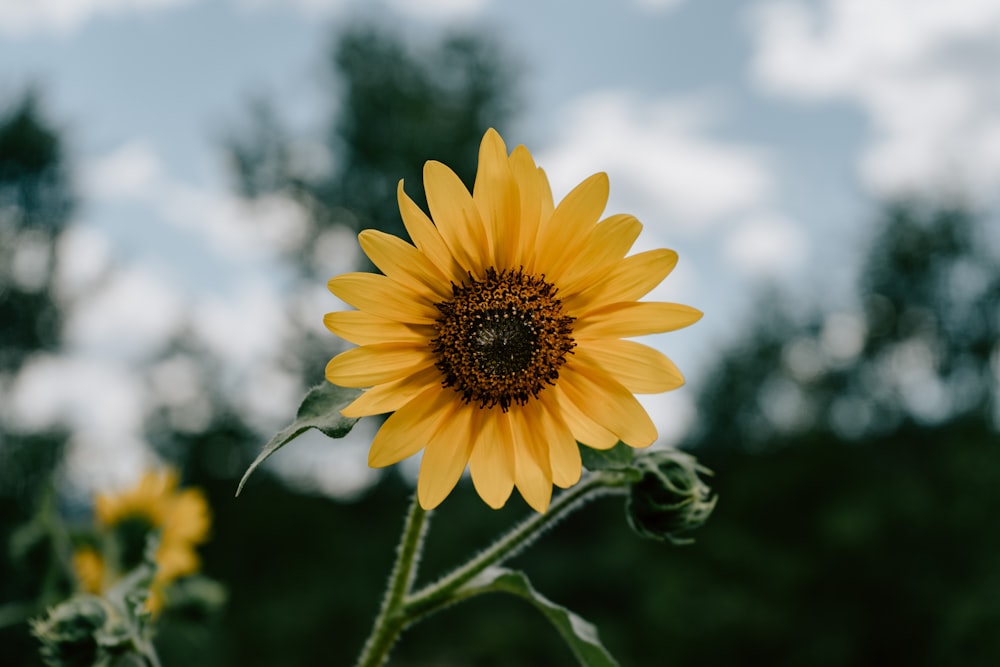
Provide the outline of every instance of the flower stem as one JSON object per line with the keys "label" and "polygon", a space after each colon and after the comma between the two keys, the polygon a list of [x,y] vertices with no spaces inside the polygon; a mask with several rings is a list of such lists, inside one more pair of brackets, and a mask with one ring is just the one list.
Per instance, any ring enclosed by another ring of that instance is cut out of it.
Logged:
{"label": "flower stem", "polygon": [[414,495],[397,550],[397,556],[379,613],[375,620],[372,630],[356,663],[356,667],[378,667],[383,665],[400,634],[410,622],[403,612],[403,603],[412,586],[427,526],[427,513],[421,508],[415,493]]}
{"label": "flower stem", "polygon": [[620,471],[605,470],[593,473],[575,487],[560,494],[550,506],[546,513],[533,515],[523,521],[475,557],[437,581],[406,597],[404,606],[405,618],[412,622],[441,609],[465,597],[457,593],[461,587],[490,566],[499,565],[530,544],[546,530],[596,496],[626,486],[629,481],[627,474]]}

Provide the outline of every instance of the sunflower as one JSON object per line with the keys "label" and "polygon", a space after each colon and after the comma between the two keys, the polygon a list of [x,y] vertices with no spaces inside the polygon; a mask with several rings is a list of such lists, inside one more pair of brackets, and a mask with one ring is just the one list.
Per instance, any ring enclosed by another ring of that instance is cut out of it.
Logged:
{"label": "sunflower", "polygon": [[333,357],[326,369],[327,380],[343,387],[370,388],[341,411],[348,418],[392,412],[374,437],[369,456],[370,467],[389,466],[423,450],[417,496],[423,509],[434,508],[451,492],[467,465],[477,493],[492,508],[503,507],[515,486],[528,504],[541,513],[548,508],[553,484],[566,489],[579,481],[582,469],[578,443],[597,449],[609,449],[620,441],[641,449],[657,440],[657,428],[633,394],[664,392],[684,384],[682,375],[666,355],[627,338],[679,329],[699,320],[701,312],[680,304],[638,301],[663,280],[676,265],[677,253],[665,248],[627,255],[642,227],[633,215],[602,216],[610,190],[606,173],[586,178],[556,206],[546,176],[523,145],[509,154],[500,135],[491,128],[482,140],[472,194],[450,168],[434,160],[426,163],[423,175],[430,218],[409,198],[400,180],[397,193],[402,219],[413,244],[373,229],[360,232],[360,246],[382,274],[348,273],[329,280],[330,292],[358,310],[327,313],[324,324],[335,334],[358,346]]}
{"label": "sunflower", "polygon": [[97,594],[103,593],[117,578],[141,562],[147,536],[153,532],[158,533],[158,543],[155,558],[157,568],[147,605],[148,610],[156,612],[163,606],[166,587],[177,578],[193,574],[201,567],[196,547],[207,539],[211,521],[208,505],[203,493],[197,489],[177,489],[178,479],[174,470],[145,473],[135,486],[118,494],[98,494],[95,498],[95,518],[99,532],[109,536],[114,546],[110,554],[103,554],[90,546],[81,547],[73,554],[73,567],[82,590]]}

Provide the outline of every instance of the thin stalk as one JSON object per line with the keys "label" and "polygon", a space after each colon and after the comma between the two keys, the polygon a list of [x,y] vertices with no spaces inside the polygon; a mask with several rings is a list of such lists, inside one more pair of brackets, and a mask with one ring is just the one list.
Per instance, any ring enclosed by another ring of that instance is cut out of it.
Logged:
{"label": "thin stalk", "polygon": [[391,573],[382,605],[371,632],[356,663],[356,667],[378,667],[384,664],[399,635],[409,622],[403,611],[404,600],[412,587],[427,525],[427,513],[421,508],[415,493],[414,495],[397,549],[397,557]]}
{"label": "thin stalk", "polygon": [[456,591],[490,566],[499,565],[527,546],[560,520],[580,507],[588,500],[598,495],[627,485],[629,481],[628,475],[620,471],[600,471],[594,473],[573,488],[560,494],[544,514],[535,514],[526,519],[475,557],[437,581],[408,596],[405,601],[405,615],[409,623],[462,599],[462,595],[455,595]]}

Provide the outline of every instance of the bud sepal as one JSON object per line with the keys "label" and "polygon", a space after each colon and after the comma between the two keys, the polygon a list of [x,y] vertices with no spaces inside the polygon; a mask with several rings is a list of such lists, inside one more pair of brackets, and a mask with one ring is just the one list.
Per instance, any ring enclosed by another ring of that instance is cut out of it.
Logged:
{"label": "bud sepal", "polygon": [[689,544],[694,540],[682,535],[703,525],[714,510],[718,498],[699,475],[712,475],[711,471],[700,465],[693,456],[674,449],[666,449],[644,453],[633,460],[631,467],[640,473],[639,479],[632,484],[626,503],[626,514],[630,525],[636,533],[645,538],[668,541],[675,545]]}

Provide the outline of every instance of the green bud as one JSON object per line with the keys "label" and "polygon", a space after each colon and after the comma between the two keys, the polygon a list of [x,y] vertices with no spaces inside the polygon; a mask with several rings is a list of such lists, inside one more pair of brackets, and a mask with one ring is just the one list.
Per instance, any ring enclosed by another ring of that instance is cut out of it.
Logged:
{"label": "green bud", "polygon": [[108,622],[111,611],[105,601],[98,597],[87,594],[81,594],[73,597],[51,609],[45,618],[30,621],[32,632],[42,645],[40,652],[45,663],[51,667],[88,667],[97,664],[103,650],[99,644],[96,636]]}
{"label": "green bud", "polygon": [[136,644],[137,636],[131,627],[127,618],[108,600],[90,594],[82,593],[73,596],[49,610],[46,617],[30,621],[32,634],[41,642],[40,654],[45,664],[51,667],[123,667],[127,665],[144,665],[141,654],[141,648]]}
{"label": "green bud", "polygon": [[679,536],[703,525],[714,509],[717,499],[700,477],[698,473],[711,475],[711,471],[698,464],[694,457],[676,450],[656,450],[636,457],[631,466],[642,474],[632,485],[626,505],[627,517],[630,525],[640,536],[661,540],[667,540],[676,545],[687,544],[694,540]]}

